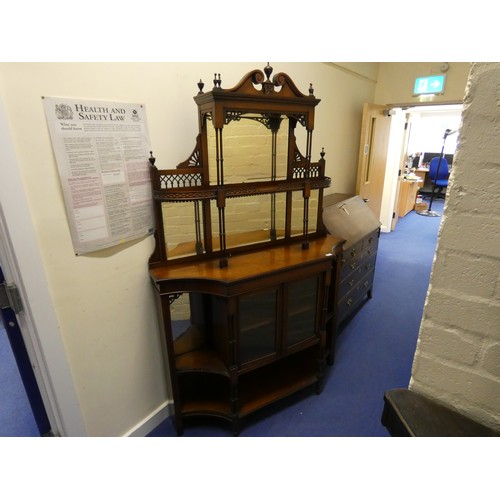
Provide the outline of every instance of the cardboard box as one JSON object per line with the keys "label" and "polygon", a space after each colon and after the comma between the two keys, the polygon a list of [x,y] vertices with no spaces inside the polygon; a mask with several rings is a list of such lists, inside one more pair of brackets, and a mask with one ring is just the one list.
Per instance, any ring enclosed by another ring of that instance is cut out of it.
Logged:
{"label": "cardboard box", "polygon": [[428,208],[428,204],[425,202],[421,202],[419,203],[415,203],[415,211],[419,212],[424,211],[426,211]]}

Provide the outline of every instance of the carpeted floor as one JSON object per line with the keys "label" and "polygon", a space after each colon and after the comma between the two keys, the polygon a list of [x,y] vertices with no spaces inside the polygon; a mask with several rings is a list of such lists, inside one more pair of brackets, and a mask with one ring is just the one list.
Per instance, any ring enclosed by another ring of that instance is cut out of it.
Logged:
{"label": "carpeted floor", "polygon": [[38,437],[40,434],[34,418],[10,345],[7,334],[1,321],[0,322],[0,437]]}
{"label": "carpeted floor", "polygon": [[[412,212],[400,220],[394,232],[381,234],[374,284],[373,297],[345,327],[338,338],[335,364],[329,368],[323,391],[318,397],[310,389],[265,409],[255,414],[243,421],[241,437],[286,437],[299,436],[366,437],[389,436],[388,432],[380,423],[383,406],[383,394],[388,389],[408,386],[421,318],[430,276],[441,217],[424,217]],[[184,436],[231,436],[229,425],[214,420],[186,422]],[[170,417],[150,433],[150,437],[175,436],[173,423]],[[443,200],[434,200],[433,210],[442,214]]]}
{"label": "carpeted floor", "polygon": [[[374,285],[373,297],[345,327],[338,339],[335,363],[329,368],[321,395],[317,396],[310,390],[304,391],[257,413],[243,421],[241,436],[388,436],[387,430],[380,423],[384,390],[408,385],[418,332],[432,265],[441,217],[432,218],[420,216],[412,212],[400,220],[394,233],[381,233]],[[4,329],[0,325],[0,436],[40,436],[37,428]],[[212,420],[186,423],[184,436],[231,436],[229,425]],[[153,437],[176,435],[170,417],[149,434]],[[433,209],[442,214],[443,200],[434,200]]]}

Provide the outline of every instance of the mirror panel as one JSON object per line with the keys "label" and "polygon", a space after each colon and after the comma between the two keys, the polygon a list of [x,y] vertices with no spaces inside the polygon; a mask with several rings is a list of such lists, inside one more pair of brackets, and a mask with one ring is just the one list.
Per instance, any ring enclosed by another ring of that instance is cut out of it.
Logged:
{"label": "mirror panel", "polygon": [[[302,191],[294,191],[292,194],[292,204],[291,227],[291,236],[301,235],[303,230],[304,210],[304,200]],[[317,229],[317,214],[319,198],[319,190],[311,190],[309,201],[308,234],[314,233]]]}
{"label": "mirror panel", "polygon": [[204,253],[203,242],[203,234],[202,209],[201,202],[197,200],[190,202],[161,202],[165,234],[164,234],[167,250],[167,255],[169,260]]}
{"label": "mirror panel", "polygon": [[311,194],[309,200],[309,211],[308,232],[309,234],[317,232],[317,217],[319,205],[319,190],[311,190]]}
{"label": "mirror panel", "polygon": [[[285,235],[286,211],[286,193],[275,193],[239,198],[230,198],[226,200],[225,216],[226,224],[226,248],[231,248],[283,239]],[[211,207],[213,246],[214,251],[220,249],[218,218],[218,209],[215,201],[211,201]]]}
{"label": "mirror panel", "polygon": [[210,328],[209,321],[206,312],[208,310],[207,306],[210,302],[211,297],[207,294],[197,293],[183,293],[176,296],[170,304],[170,316],[171,320],[172,336],[174,343],[174,351],[176,355],[180,355],[197,350],[206,346],[208,341],[208,332]]}
{"label": "mirror panel", "polygon": [[[281,116],[271,119],[255,114],[245,113],[227,123],[223,129],[223,148],[222,152],[224,176],[224,184],[232,184],[248,182],[260,182],[274,180],[285,180],[287,173],[288,136],[289,125],[287,116]],[[207,127],[207,136],[210,184],[217,185],[217,155],[215,129],[209,121]],[[273,133],[269,126],[277,127],[273,150]]]}

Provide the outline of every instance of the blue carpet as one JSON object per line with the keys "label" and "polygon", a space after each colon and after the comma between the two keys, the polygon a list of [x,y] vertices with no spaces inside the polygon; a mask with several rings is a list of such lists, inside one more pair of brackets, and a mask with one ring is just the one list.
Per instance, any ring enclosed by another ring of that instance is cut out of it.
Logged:
{"label": "blue carpet", "polygon": [[[319,396],[309,389],[252,415],[243,421],[240,437],[297,437],[301,436],[362,437],[390,436],[380,421],[383,408],[383,393],[389,389],[408,386],[417,339],[434,256],[441,217],[424,217],[411,212],[399,221],[394,232],[381,234],[374,281],[373,296],[344,328],[338,338],[335,362],[328,370],[323,391]],[[184,436],[189,437],[231,436],[229,425],[214,421],[186,421]],[[173,421],[169,417],[148,435],[151,437],[175,436]],[[434,200],[432,209],[442,215],[443,200]]]}
{"label": "blue carpet", "polygon": [[[328,369],[323,391],[318,397],[310,389],[256,413],[243,421],[241,436],[268,437],[317,436],[347,437],[389,436],[380,422],[384,392],[391,388],[408,386],[421,317],[430,275],[441,217],[424,217],[411,212],[400,220],[394,232],[381,234],[375,276],[373,296],[344,328],[338,339],[335,363]],[[40,436],[37,428],[4,329],[0,325],[0,436]],[[216,420],[186,422],[184,436],[231,436],[229,426]],[[152,437],[175,436],[173,422],[169,417],[148,435]],[[442,214],[443,200],[435,200],[432,208]]]}
{"label": "blue carpet", "polygon": [[11,348],[7,334],[1,321],[0,322],[0,437],[39,437],[40,433],[33,415]]}

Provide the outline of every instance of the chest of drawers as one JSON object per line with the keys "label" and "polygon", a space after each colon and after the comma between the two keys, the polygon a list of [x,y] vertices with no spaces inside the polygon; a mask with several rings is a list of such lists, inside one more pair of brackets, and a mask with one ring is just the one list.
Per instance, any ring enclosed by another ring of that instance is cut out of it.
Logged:
{"label": "chest of drawers", "polygon": [[342,327],[372,295],[375,269],[380,231],[380,223],[371,210],[361,197],[335,194],[325,197],[323,207],[323,220],[328,232],[345,240],[342,252],[338,257],[337,274],[337,284],[335,292],[335,330],[339,331]]}
{"label": "chest of drawers", "polygon": [[367,235],[361,240],[343,251],[341,258],[340,275],[340,280],[338,288],[337,315],[337,324],[340,325],[356,311],[366,298],[371,298],[378,245],[379,233],[378,229]]}

